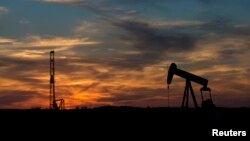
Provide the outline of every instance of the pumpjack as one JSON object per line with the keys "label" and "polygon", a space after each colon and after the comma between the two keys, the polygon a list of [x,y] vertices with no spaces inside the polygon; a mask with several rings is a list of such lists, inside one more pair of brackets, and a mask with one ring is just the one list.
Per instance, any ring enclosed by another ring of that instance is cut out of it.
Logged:
{"label": "pumpjack", "polygon": [[[215,107],[212,100],[211,94],[211,90],[208,86],[207,88],[208,82],[208,80],[199,76],[195,75],[180,69],[178,69],[176,64],[174,63],[172,63],[169,69],[167,79],[168,88],[172,81],[174,75],[176,75],[185,79],[186,79],[186,83],[185,87],[184,92],[182,103],[182,108],[188,108],[189,98],[189,93],[190,91],[194,104],[195,108],[199,108],[198,104],[197,103],[193,89],[191,83],[191,81],[195,82],[203,86],[204,87],[200,88],[201,95],[202,101],[202,108],[210,108]],[[205,100],[203,95],[205,91],[209,92],[209,98]]]}

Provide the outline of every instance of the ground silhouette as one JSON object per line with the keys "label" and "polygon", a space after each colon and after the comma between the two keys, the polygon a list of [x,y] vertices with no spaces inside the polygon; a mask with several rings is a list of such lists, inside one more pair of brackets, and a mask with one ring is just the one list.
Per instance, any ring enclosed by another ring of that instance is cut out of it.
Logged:
{"label": "ground silhouette", "polygon": [[27,128],[32,131],[39,129],[46,129],[46,132],[65,132],[79,135],[80,134],[88,134],[95,133],[98,135],[105,133],[105,135],[121,134],[129,135],[152,136],[160,137],[179,136],[211,136],[211,129],[231,130],[229,129],[238,130],[249,130],[250,108],[218,108],[207,109],[197,108],[199,109],[191,108],[187,109],[183,108],[167,108],[163,107],[155,108],[144,108],[121,106],[123,107],[105,106],[104,107],[63,110],[33,109],[22,110],[10,109],[1,109],[0,112],[1,117],[0,120],[2,124],[2,128],[7,127],[11,127],[12,130],[19,130],[23,128]]}

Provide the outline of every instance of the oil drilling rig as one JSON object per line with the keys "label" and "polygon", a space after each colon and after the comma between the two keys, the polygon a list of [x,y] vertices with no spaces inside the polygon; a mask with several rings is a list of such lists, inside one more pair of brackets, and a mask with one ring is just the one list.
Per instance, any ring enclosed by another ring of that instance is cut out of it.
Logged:
{"label": "oil drilling rig", "polygon": [[61,110],[65,109],[64,100],[65,99],[56,99],[55,90],[55,60],[54,56],[55,52],[53,51],[51,51],[50,54],[50,105],[49,103],[50,109],[57,110]]}
{"label": "oil drilling rig", "polygon": [[[195,82],[203,86],[200,90],[201,94],[202,102],[202,107],[205,108],[210,108],[215,107],[212,100],[211,94],[211,90],[208,86],[207,88],[208,82],[208,80],[199,76],[195,75],[177,68],[177,65],[174,63],[172,63],[169,69],[167,79],[168,88],[172,81],[174,74],[183,78],[186,79],[186,86],[185,86],[183,98],[182,103],[182,108],[188,108],[189,96],[189,92],[190,90],[191,94],[194,104],[195,108],[197,108],[199,107],[196,100],[193,89],[191,83],[191,81]],[[203,93],[204,91],[208,91],[209,93],[209,98],[205,100],[204,99]]]}

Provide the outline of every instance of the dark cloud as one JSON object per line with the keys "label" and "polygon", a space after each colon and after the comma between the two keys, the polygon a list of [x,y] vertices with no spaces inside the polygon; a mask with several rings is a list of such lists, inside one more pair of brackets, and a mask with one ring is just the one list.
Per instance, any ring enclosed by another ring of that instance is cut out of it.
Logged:
{"label": "dark cloud", "polygon": [[13,57],[0,57],[0,62],[2,68],[4,68],[0,70],[1,74],[2,74],[1,77],[4,78],[15,80],[23,83],[34,84],[38,84],[42,82],[41,80],[34,78],[32,78],[40,75],[38,74],[43,74],[44,72],[48,72],[49,68],[48,69],[49,63],[48,65],[48,60],[38,60],[24,59]]}
{"label": "dark cloud", "polygon": [[[166,93],[166,89],[162,88],[157,88],[139,87],[135,87],[137,88],[122,86],[124,87],[119,86],[121,87],[113,87],[107,88],[112,90],[110,91],[111,97],[105,98],[100,98],[96,101],[101,102],[110,102],[117,103],[125,101],[138,101],[150,98],[159,97],[159,96],[163,98],[164,100],[164,97],[166,98],[166,94],[165,96],[163,95]],[[120,91],[121,92],[116,92],[116,91]],[[105,90],[107,90],[106,87]],[[125,92],[127,93],[124,93]]]}
{"label": "dark cloud", "polygon": [[92,84],[81,86],[83,85],[79,85],[79,88],[81,88],[81,92],[85,92],[91,89],[94,89],[98,87],[101,83],[99,82],[93,82],[95,83],[90,83]]}
{"label": "dark cloud", "polygon": [[[236,36],[234,35],[241,36],[248,36],[249,38],[250,34],[250,24],[246,24],[248,25],[241,25],[243,26],[239,25],[238,26],[236,25],[232,27],[229,27],[233,30],[231,30],[233,35]],[[230,32],[230,29],[229,30]]]}
{"label": "dark cloud", "polygon": [[163,57],[167,51],[185,51],[189,50],[193,48],[196,40],[195,38],[188,34],[184,34],[180,33],[172,32],[158,28],[152,27],[149,23],[133,20],[119,20],[115,21],[113,20],[112,19],[111,24],[125,31],[127,35],[121,35],[120,37],[123,41],[127,41],[131,43],[136,50],[140,52],[139,54],[127,55],[126,59],[125,59],[120,63],[123,64],[124,62],[126,67],[127,65],[125,64],[132,64],[140,68],[140,67],[144,67],[146,65],[150,65],[158,62],[162,60],[161,56],[162,57]]}
{"label": "dark cloud", "polygon": [[220,57],[222,54],[223,57],[222,58],[226,59],[231,58],[235,56],[240,55],[244,53],[244,50],[240,50],[230,49],[230,45],[228,49],[219,51]]}
{"label": "dark cloud", "polygon": [[[140,70],[145,67],[150,65],[155,64],[167,59],[176,59],[174,58],[168,58],[165,54],[173,54],[177,52],[184,52],[191,51],[198,48],[194,48],[197,41],[201,39],[210,42],[217,41],[224,38],[226,35],[231,37],[236,35],[243,36],[247,37],[248,31],[249,30],[248,26],[241,26],[237,27],[229,18],[219,16],[208,22],[204,22],[203,24],[196,25],[184,26],[190,31],[194,31],[194,35],[192,32],[186,33],[182,33],[178,31],[178,28],[184,28],[182,27],[174,27],[170,30],[165,29],[162,27],[157,27],[153,26],[149,23],[141,21],[135,20],[106,19],[108,23],[118,28],[118,31],[123,30],[118,35],[118,41],[119,40],[131,43],[127,47],[139,53],[133,54],[120,54],[116,56],[112,55],[104,58],[97,58],[86,57],[82,62],[91,62],[102,65],[106,66],[115,67],[122,69],[129,69]],[[234,58],[242,52],[240,49],[236,50],[232,50],[228,49],[224,49],[218,52],[220,58],[215,58],[223,60],[221,61],[209,60],[205,62],[201,62],[196,65],[191,65],[195,68],[198,67],[202,68],[206,64],[211,67],[212,63],[219,64],[228,64],[237,63],[237,59]],[[216,38],[212,41],[209,36],[208,39],[204,39],[204,35],[211,32],[216,34]],[[195,35],[195,30],[199,30],[203,32],[199,37]]]}
{"label": "dark cloud", "polygon": [[80,6],[80,7],[91,11],[92,12],[93,12],[99,15],[106,16],[106,17],[112,15],[132,15],[137,13],[137,11],[136,10],[128,9],[117,8],[105,6],[97,5],[87,4],[83,4],[78,6]]}
{"label": "dark cloud", "polygon": [[[39,70],[43,71],[48,68],[47,67],[49,64],[49,60],[39,59],[29,59],[25,58],[13,57],[2,56],[0,59],[0,63],[5,67],[9,67],[7,68],[12,69],[16,71],[21,71],[25,72],[23,71]],[[9,71],[8,69],[7,71]]]}
{"label": "dark cloud", "polygon": [[228,18],[230,17],[222,16],[218,16],[220,15],[213,17],[207,22],[201,25],[200,24],[200,29],[207,31],[214,32],[221,34],[225,32],[231,31],[233,29],[229,29],[233,27],[232,19]]}
{"label": "dark cloud", "polygon": [[239,46],[237,50],[233,49],[230,49],[230,47],[227,48],[229,49],[218,51],[219,56],[218,57],[219,60],[221,60],[220,63],[226,65],[235,66],[235,67],[241,64],[241,60],[237,59],[240,58],[238,57],[244,54],[245,50],[240,48]]}
{"label": "dark cloud", "polygon": [[[2,96],[0,98],[0,106],[9,106],[13,103],[18,102],[25,102],[25,101],[41,94],[37,93],[39,92],[34,91],[30,91],[16,90],[1,90],[0,92]],[[16,108],[18,108],[17,106]]]}
{"label": "dark cloud", "polygon": [[[184,52],[191,51],[194,47],[198,37],[195,37],[191,34],[184,33],[173,30],[168,30],[163,27],[157,27],[153,26],[150,22],[145,22],[137,20],[123,20],[115,18],[112,19],[106,18],[106,24],[110,24],[114,27],[110,29],[114,31],[111,35],[114,34],[117,35],[108,40],[116,40],[121,42],[128,42],[129,45],[119,44],[115,44],[111,45],[105,42],[97,49],[95,57],[93,57],[93,54],[88,55],[81,60],[84,62],[93,63],[108,67],[115,67],[121,69],[125,69],[142,70],[144,67],[159,63],[167,58],[166,53]],[[114,52],[110,52],[110,54],[105,54],[109,51],[105,50],[99,50],[109,47],[112,46],[114,49],[123,47],[125,51],[134,51],[138,53],[132,54],[128,54],[121,52],[117,52],[115,55]],[[77,49],[82,51],[82,48]]]}
{"label": "dark cloud", "polygon": [[[32,78],[32,77],[41,75],[48,74],[48,80],[49,78],[49,55],[47,59],[31,59],[27,58],[9,57],[3,56],[1,57],[0,58],[0,63],[2,68],[4,68],[0,70],[0,72],[5,75],[0,76],[2,77],[10,79],[18,80],[22,82],[37,83],[41,82],[41,80]],[[75,59],[61,59],[56,56],[55,63],[56,74],[69,74],[69,75],[73,73],[78,72],[84,69],[86,70],[87,69],[91,71],[94,71],[94,67],[88,67],[80,65],[79,63],[83,64],[85,63],[81,61],[83,60]]]}
{"label": "dark cloud", "polygon": [[203,34],[211,33],[215,33],[219,36],[221,37],[228,36],[236,36],[241,37],[239,36],[249,37],[250,33],[250,26],[248,23],[242,24],[237,23],[237,21],[227,16],[223,16],[219,15],[221,16],[215,16],[210,19],[210,20],[203,24],[197,26],[193,29],[197,29],[203,31]]}
{"label": "dark cloud", "polygon": [[[161,60],[160,57],[154,58],[147,58],[150,57],[150,54],[142,55],[127,55],[121,54],[120,57],[116,57],[104,58],[95,58],[97,59],[90,58],[86,58],[85,61],[98,64],[98,65],[110,68],[114,68],[115,70],[119,69],[126,70],[131,70],[140,71],[145,67],[152,64],[156,63]],[[151,56],[154,57],[156,56]]]}
{"label": "dark cloud", "polygon": [[193,47],[194,41],[194,39],[188,35],[185,34],[173,33],[166,31],[160,31],[163,29],[158,29],[153,27],[149,24],[145,22],[136,21],[128,20],[121,20],[117,22],[113,22],[113,25],[118,27],[124,30],[128,33],[128,36],[125,35],[122,39],[133,41],[133,44],[134,42],[136,48],[143,52],[160,52],[165,51],[172,48],[177,50],[180,49],[189,49]]}

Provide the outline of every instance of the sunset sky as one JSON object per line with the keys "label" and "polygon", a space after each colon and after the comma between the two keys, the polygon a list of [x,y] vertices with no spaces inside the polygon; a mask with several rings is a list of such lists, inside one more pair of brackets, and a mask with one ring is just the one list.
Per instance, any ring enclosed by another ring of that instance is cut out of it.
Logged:
{"label": "sunset sky", "polygon": [[[49,52],[55,49],[56,89],[56,98],[64,98],[66,108],[85,107],[93,107],[106,105],[152,107],[168,107],[168,100],[166,78],[168,69],[171,63],[175,62],[179,68],[203,77],[209,80],[208,85],[212,90],[212,97],[216,106],[231,107],[250,107],[250,7],[250,0],[0,0],[0,109],[9,108],[28,108],[37,107],[48,108],[49,104]],[[169,90],[169,107],[180,107],[185,84],[185,79],[175,76]],[[200,89],[201,85],[192,82],[198,103],[201,104]]]}

